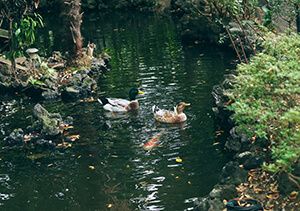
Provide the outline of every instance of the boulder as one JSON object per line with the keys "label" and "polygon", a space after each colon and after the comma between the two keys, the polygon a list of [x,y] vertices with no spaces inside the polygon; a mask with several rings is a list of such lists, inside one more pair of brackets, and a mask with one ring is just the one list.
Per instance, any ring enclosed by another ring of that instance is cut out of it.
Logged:
{"label": "boulder", "polygon": [[33,111],[34,115],[38,120],[42,126],[42,131],[41,131],[44,135],[51,136],[55,136],[60,134],[61,132],[59,126],[62,121],[61,117],[56,115],[57,114],[51,114],[44,108],[39,104],[36,104]]}
{"label": "boulder", "polygon": [[226,149],[231,152],[239,152],[242,146],[239,140],[238,139],[234,139],[230,138],[226,141],[225,145]]}
{"label": "boulder", "polygon": [[248,172],[244,169],[240,167],[238,162],[230,161],[223,167],[221,175],[221,183],[224,184],[229,184],[238,185],[241,183],[245,182],[247,179]]}
{"label": "boulder", "polygon": [[22,145],[24,142],[24,131],[20,128],[16,128],[18,129],[14,129],[9,136],[5,137],[4,140],[5,143],[10,146],[18,145]]}

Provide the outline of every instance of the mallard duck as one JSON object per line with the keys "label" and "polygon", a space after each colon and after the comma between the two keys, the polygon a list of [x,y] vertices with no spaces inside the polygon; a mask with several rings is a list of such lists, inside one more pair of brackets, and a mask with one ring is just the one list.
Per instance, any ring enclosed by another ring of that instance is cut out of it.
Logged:
{"label": "mallard duck", "polygon": [[139,94],[140,95],[145,93],[141,91],[136,88],[131,88],[129,92],[129,100],[117,98],[110,98],[102,97],[98,99],[99,103],[102,104],[104,109],[111,112],[127,112],[131,110],[137,110],[139,107],[138,99],[137,101],[136,98]]}
{"label": "mallard duck", "polygon": [[181,102],[175,107],[174,106],[174,111],[165,110],[163,109],[159,109],[155,104],[152,108],[152,111],[154,115],[154,117],[157,121],[165,123],[180,123],[186,121],[187,117],[183,112],[184,108],[191,105],[189,103]]}

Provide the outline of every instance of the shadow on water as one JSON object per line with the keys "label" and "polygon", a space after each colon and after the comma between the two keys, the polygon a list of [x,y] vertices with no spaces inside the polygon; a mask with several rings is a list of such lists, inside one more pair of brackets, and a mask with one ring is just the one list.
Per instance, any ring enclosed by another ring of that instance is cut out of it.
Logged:
{"label": "shadow on water", "polygon": [[[34,153],[21,149],[0,149],[0,208],[16,210],[104,210],[109,208],[117,210],[182,210],[191,208],[194,197],[202,196],[208,193],[216,182],[226,159],[218,147],[212,145],[216,139],[213,119],[211,90],[214,85],[220,83],[231,58],[231,54],[212,46],[182,46],[175,26],[170,19],[151,16],[141,16],[133,14],[129,16],[109,16],[99,18],[94,14],[87,17],[83,27],[85,39],[97,43],[98,51],[107,48],[112,57],[112,70],[99,79],[99,95],[126,97],[129,89],[138,86],[146,92],[139,99],[142,108],[137,112],[120,115],[114,115],[104,112],[99,103],[49,103],[45,106],[50,110],[73,116],[75,120],[75,133],[80,134],[80,139],[69,149]],[[24,101],[2,98],[0,106],[0,137],[2,138],[16,127],[25,127],[34,104]],[[188,120],[185,124],[167,125],[154,122],[150,108],[155,104],[163,108],[171,108],[181,101],[189,102],[192,106],[186,109]],[[146,151],[140,146],[160,131],[164,131],[159,146],[150,151]],[[53,35],[51,44],[48,50],[60,50],[65,47],[60,43],[62,32]],[[44,40],[50,39],[46,28],[45,36],[41,38],[45,45],[50,42]],[[60,28],[54,21],[48,24],[48,29]]]}

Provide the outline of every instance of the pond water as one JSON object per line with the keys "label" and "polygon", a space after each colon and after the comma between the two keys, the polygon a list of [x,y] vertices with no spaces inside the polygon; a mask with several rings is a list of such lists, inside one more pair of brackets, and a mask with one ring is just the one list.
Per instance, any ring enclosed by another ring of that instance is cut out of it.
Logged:
{"label": "pond water", "polygon": [[[17,148],[5,148],[1,142],[0,157],[0,210],[107,210],[110,206],[112,210],[192,210],[194,198],[207,194],[218,180],[222,167],[227,160],[219,147],[212,144],[217,140],[212,109],[213,100],[211,96],[212,86],[221,82],[232,55],[213,46],[206,45],[184,46],[181,42],[174,23],[169,19],[152,16],[126,15],[113,15],[98,19],[95,13],[85,19],[83,30],[86,40],[91,40],[97,44],[98,50],[107,49],[112,57],[111,70],[101,77],[98,82],[99,87],[98,96],[102,95],[126,98],[131,87],[140,87],[146,94],[138,98],[141,105],[140,111],[123,115],[111,115],[105,112],[98,103],[62,102],[50,103],[45,101],[43,105],[52,112],[59,112],[64,116],[70,115],[75,118],[74,127],[69,133],[80,134],[80,139],[69,148],[64,150],[41,151],[35,152]],[[0,106],[0,140],[14,128],[19,127],[25,128],[29,121],[27,117],[31,115],[34,102],[27,100],[14,99],[2,96]],[[187,123],[179,125],[168,125],[156,123],[151,113],[151,106],[156,104],[164,108],[171,108],[181,101],[191,102],[191,106],[185,110],[188,117]],[[49,50],[64,49],[64,34],[60,32],[60,24],[59,17],[53,17],[45,30],[49,34],[40,38]],[[140,146],[160,131],[164,131],[159,146],[150,151],[146,151]],[[178,156],[183,162],[175,162]]]}

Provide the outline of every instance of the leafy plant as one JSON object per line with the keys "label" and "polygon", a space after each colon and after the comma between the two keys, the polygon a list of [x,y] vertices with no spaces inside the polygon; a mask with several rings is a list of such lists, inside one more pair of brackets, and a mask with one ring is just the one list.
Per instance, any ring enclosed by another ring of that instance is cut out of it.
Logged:
{"label": "leafy plant", "polygon": [[234,112],[233,118],[238,126],[239,131],[245,133],[250,137],[256,136],[262,138],[267,138],[270,142],[274,162],[264,166],[269,170],[274,172],[283,171],[290,171],[293,163],[299,160],[300,156],[300,90],[299,86],[300,82],[300,36],[296,34],[278,36],[270,35],[268,39],[263,43],[264,51],[254,56],[249,64],[242,64],[237,67],[238,74],[234,81],[234,88],[226,91],[227,96],[235,102],[227,107]]}
{"label": "leafy plant", "polygon": [[33,14],[32,16],[26,16],[21,19],[20,22],[15,22],[13,28],[13,34],[11,44],[12,42],[12,47],[14,50],[10,52],[10,57],[13,58],[23,55],[25,49],[34,44],[35,40],[35,35],[37,28],[43,27],[44,26],[42,17],[38,14],[34,13]]}

